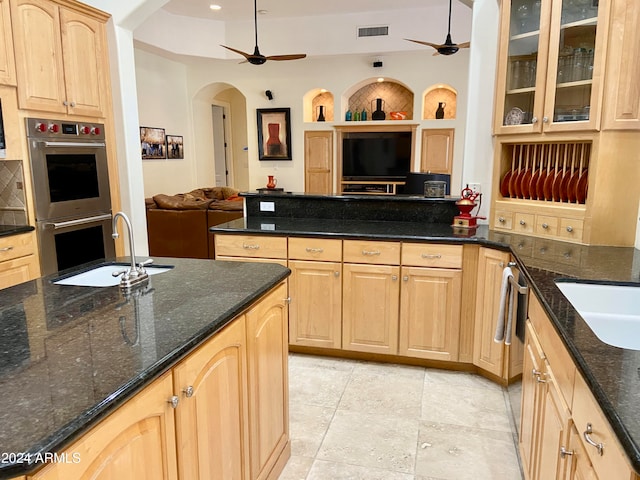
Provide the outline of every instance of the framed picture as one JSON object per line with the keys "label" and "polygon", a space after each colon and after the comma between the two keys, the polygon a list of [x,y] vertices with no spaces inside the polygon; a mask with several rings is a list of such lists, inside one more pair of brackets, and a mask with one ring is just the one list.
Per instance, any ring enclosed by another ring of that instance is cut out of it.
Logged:
{"label": "framed picture", "polygon": [[273,108],[271,109],[257,109],[257,116],[258,140],[259,154],[259,160],[292,160],[291,149],[290,108]]}
{"label": "framed picture", "polygon": [[142,159],[166,159],[166,145],[165,130],[161,128],[140,127],[140,135]]}
{"label": "framed picture", "polygon": [[174,135],[166,135],[167,157],[169,159],[184,159],[183,142],[183,137]]}

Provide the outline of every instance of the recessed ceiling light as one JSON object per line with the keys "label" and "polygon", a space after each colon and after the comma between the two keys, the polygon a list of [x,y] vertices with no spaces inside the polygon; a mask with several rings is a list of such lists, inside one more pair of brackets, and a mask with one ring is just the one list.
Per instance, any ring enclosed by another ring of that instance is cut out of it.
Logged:
{"label": "recessed ceiling light", "polygon": [[212,10],[217,11],[222,9],[222,6],[215,4],[211,4],[209,8]]}

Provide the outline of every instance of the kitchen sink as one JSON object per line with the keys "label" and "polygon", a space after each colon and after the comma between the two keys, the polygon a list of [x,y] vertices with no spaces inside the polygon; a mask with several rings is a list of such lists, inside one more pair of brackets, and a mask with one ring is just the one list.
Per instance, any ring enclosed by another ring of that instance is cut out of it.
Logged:
{"label": "kitchen sink", "polygon": [[640,350],[640,286],[570,282],[558,281],[556,285],[582,317],[597,337],[603,342],[613,346],[627,349]]}
{"label": "kitchen sink", "polygon": [[[114,277],[112,273],[130,268],[130,264],[120,263],[111,263],[106,265],[99,265],[89,270],[86,270],[79,273],[53,280],[52,283],[59,285],[85,286],[96,287],[104,287],[115,286],[120,283],[121,276]],[[162,273],[171,270],[174,266],[167,265],[157,266],[145,266],[145,270],[150,276]]]}

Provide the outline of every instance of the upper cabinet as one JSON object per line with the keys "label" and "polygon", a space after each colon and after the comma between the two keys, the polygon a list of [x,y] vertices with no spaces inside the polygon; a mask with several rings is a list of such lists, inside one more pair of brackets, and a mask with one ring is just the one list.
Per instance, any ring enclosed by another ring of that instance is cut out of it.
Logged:
{"label": "upper cabinet", "polygon": [[606,55],[606,43],[609,21],[609,2],[599,2],[595,0],[502,0],[501,30],[494,129],[496,134],[515,133],[529,133],[559,131],[598,130],[600,125]]}
{"label": "upper cabinet", "polygon": [[10,16],[10,9],[9,0],[0,0],[0,29],[2,29],[0,36],[0,84],[16,86],[16,81],[15,62],[13,41]]}
{"label": "upper cabinet", "polygon": [[16,56],[17,60],[16,67],[19,81],[18,96],[20,108],[64,114],[105,117],[106,77],[108,70],[104,21],[46,0],[11,0],[11,12]]}

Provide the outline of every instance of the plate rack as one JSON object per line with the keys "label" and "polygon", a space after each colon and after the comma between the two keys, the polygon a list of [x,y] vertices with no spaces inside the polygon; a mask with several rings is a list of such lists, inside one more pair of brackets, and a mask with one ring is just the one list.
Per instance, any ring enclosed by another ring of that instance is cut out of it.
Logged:
{"label": "plate rack", "polygon": [[591,142],[544,143],[512,144],[505,145],[503,171],[500,180],[500,195],[504,198],[510,198],[569,204],[582,204],[586,203],[588,182],[589,164],[591,153]]}

